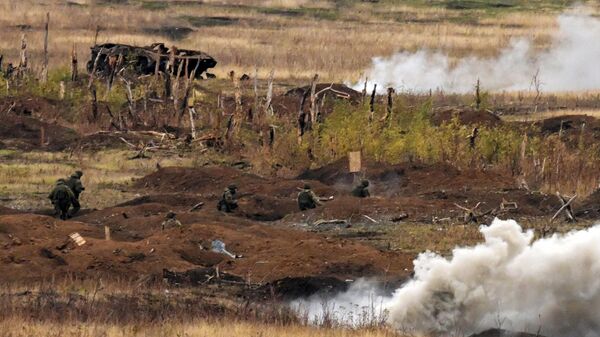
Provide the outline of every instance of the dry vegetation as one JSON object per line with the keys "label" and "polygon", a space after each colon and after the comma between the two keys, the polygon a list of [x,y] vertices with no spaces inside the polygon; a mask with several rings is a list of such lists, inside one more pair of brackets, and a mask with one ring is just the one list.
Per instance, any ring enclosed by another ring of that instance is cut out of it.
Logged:
{"label": "dry vegetation", "polygon": [[[320,0],[205,1],[201,4],[183,1],[47,1],[21,0],[0,3],[0,48],[9,62],[16,62],[21,33],[27,34],[34,69],[39,71],[43,41],[42,25],[45,12],[51,12],[50,36],[51,80],[45,85],[17,83],[4,92],[4,79],[0,85],[2,98],[38,96],[57,101],[59,81],[69,77],[64,70],[69,66],[71,45],[78,49],[81,72],[97,26],[101,27],[99,40],[141,45],[161,41],[207,52],[220,62],[214,73],[223,79],[230,70],[252,74],[257,66],[260,79],[260,105],[265,94],[265,78],[271,69],[276,70],[276,95],[294,84],[305,84],[317,72],[323,81],[345,81],[358,79],[373,57],[425,48],[443,51],[454,57],[469,55],[489,56],[496,53],[514,37],[533,37],[537,48],[545,48],[555,27],[555,17],[570,1],[515,1],[517,8],[496,9],[474,0],[478,7],[467,11],[451,9],[448,1],[419,1],[367,3],[356,1],[340,2]],[[434,109],[450,106],[473,107],[473,95],[423,95],[395,94],[392,117],[384,122],[386,97],[378,97],[374,122],[368,119],[368,103],[335,103],[331,114],[298,142],[297,116],[274,116],[265,121],[277,127],[277,140],[271,149],[259,145],[258,126],[245,123],[230,149],[208,149],[184,155],[156,155],[150,160],[125,160],[132,151],[116,150],[65,152],[23,152],[0,149],[0,197],[3,205],[30,210],[47,206],[47,191],[52,182],[78,168],[85,170],[84,183],[92,193],[83,193],[82,202],[87,209],[107,207],[135,197],[127,188],[133,179],[155,171],[157,161],[163,166],[199,166],[241,159],[251,163],[254,173],[276,174],[287,178],[305,169],[319,167],[346,156],[348,151],[360,149],[367,158],[388,163],[447,164],[461,169],[504,170],[536,191],[574,193],[586,196],[595,190],[600,176],[600,151],[593,134],[586,129],[577,133],[544,135],[536,122],[551,117],[575,114],[597,116],[600,100],[596,92],[534,96],[530,93],[487,95],[483,107],[504,111],[503,120],[521,124],[480,125],[478,142],[472,149],[466,140],[474,125],[461,124],[456,117],[436,126],[429,120]],[[389,337],[397,334],[380,328],[361,330],[316,328],[299,321],[285,321],[280,315],[238,315],[230,321],[205,319],[204,313],[180,306],[176,299],[200,298],[206,294],[197,293],[172,295],[162,288],[149,295],[136,292],[141,285],[120,285],[103,294],[107,298],[144,298],[157,305],[144,307],[143,315],[157,308],[153,314],[164,319],[134,321],[131,310],[128,322],[115,322],[112,304],[95,309],[97,285],[70,285],[59,290],[52,283],[46,288],[4,289],[9,295],[0,298],[0,335],[21,336],[278,336]],[[414,254],[427,249],[448,253],[455,245],[481,241],[476,227],[413,223],[381,229],[388,248]],[[217,96],[234,96],[231,82],[224,80],[195,83],[195,88],[204,95],[197,101],[199,115],[196,126],[199,132],[223,132],[225,121],[212,125],[213,115],[227,115],[216,107]],[[85,133],[98,130],[101,126],[87,121],[82,108],[89,106],[88,91],[78,82],[67,84],[67,94],[58,121]],[[125,110],[125,90],[117,86],[108,94],[99,80],[99,99],[114,111]],[[253,100],[250,87],[241,90],[246,105]],[[147,87],[134,87],[133,99],[141,99]],[[70,312],[72,319],[57,318],[56,313]],[[81,299],[81,307],[64,308]],[[195,318],[172,317],[187,312]],[[540,224],[533,221],[525,227],[536,228]],[[189,33],[180,35],[182,28],[192,28]],[[356,226],[356,233],[371,229]],[[185,120],[182,129],[190,127]]]}
{"label": "dry vegetation", "polygon": [[[172,44],[204,50],[220,62],[217,74],[223,77],[231,69],[250,73],[257,67],[262,78],[273,68],[278,79],[307,78],[318,72],[323,80],[339,81],[356,80],[375,56],[386,56],[398,51],[413,51],[423,48],[444,51],[455,57],[474,54],[484,56],[493,55],[515,37],[533,37],[538,48],[546,46],[555,27],[555,15],[570,3],[563,1],[515,1],[518,7],[505,9],[484,5],[471,10],[454,10],[450,1],[439,1],[433,5],[424,1],[408,1],[403,5],[389,0],[376,3],[317,1],[206,1],[201,3],[169,1],[65,1],[51,0],[43,1],[24,0],[3,2],[0,6],[0,48],[10,60],[16,60],[22,30],[26,33],[34,58],[40,59],[43,42],[43,22],[46,11],[51,13],[50,51],[52,64],[67,67],[71,45],[75,45],[82,61],[87,57],[96,27],[101,26],[99,42],[111,41],[132,44],[149,44],[160,40]],[[191,29],[187,34],[183,29]]]}

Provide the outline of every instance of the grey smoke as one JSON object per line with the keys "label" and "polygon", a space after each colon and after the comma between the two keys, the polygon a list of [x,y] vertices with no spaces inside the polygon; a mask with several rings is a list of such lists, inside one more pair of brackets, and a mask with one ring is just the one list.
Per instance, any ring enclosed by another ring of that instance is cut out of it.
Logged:
{"label": "grey smoke", "polygon": [[[489,226],[482,226],[480,230],[484,237],[484,242],[475,246],[454,249],[451,257],[447,258],[431,252],[422,253],[414,262],[415,277],[395,291],[392,296],[378,299],[382,310],[389,312],[387,323],[399,330],[418,334],[454,335],[458,333],[466,335],[492,328],[499,328],[536,333],[540,328],[543,335],[555,337],[586,336],[600,336],[600,240],[600,226],[533,241],[533,231],[524,231],[514,220],[503,221],[497,219]],[[369,292],[358,293],[354,289],[352,293],[343,294],[342,303],[347,303],[349,297],[355,302],[363,303],[371,296]]]}
{"label": "grey smoke", "polygon": [[[514,39],[495,58],[481,58],[473,56],[462,59],[452,65],[449,57],[441,52],[422,50],[413,53],[403,52],[387,57],[377,57],[372,60],[372,65],[365,75],[369,80],[371,88],[375,82],[379,88],[392,87],[399,91],[412,91],[423,92],[431,90],[442,90],[448,92],[462,93],[471,92],[477,79],[481,79],[483,88],[492,91],[516,91],[533,89],[532,80],[537,72],[541,90],[548,92],[576,91],[596,89],[600,88],[600,66],[596,63],[600,56],[600,43],[596,43],[600,38],[600,20],[586,13],[581,8],[561,15],[557,18],[559,28],[547,50],[540,52],[536,52],[530,39]],[[355,88],[362,89],[363,83],[356,83]]]}

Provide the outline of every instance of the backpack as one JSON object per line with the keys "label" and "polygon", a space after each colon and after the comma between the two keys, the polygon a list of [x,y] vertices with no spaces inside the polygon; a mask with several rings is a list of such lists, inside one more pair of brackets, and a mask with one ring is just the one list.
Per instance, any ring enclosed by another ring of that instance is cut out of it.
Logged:
{"label": "backpack", "polygon": [[69,200],[70,197],[68,191],[66,190],[67,189],[63,187],[57,189],[54,195],[55,200]]}
{"label": "backpack", "polygon": [[305,190],[305,191],[300,192],[298,195],[298,204],[301,205],[313,205],[314,203],[313,199],[310,192]]}

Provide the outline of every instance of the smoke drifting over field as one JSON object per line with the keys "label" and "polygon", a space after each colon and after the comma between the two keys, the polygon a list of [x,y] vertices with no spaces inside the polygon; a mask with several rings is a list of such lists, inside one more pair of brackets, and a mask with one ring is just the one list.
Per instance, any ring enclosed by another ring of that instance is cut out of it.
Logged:
{"label": "smoke drifting over field", "polygon": [[[421,254],[415,261],[415,277],[390,296],[369,301],[389,311],[387,322],[400,330],[421,333],[436,333],[447,334],[459,332],[468,334],[500,326],[504,329],[535,332],[541,327],[541,334],[548,336],[600,336],[600,274],[600,226],[532,242],[533,235],[532,231],[523,231],[516,222],[496,220],[489,226],[480,229],[486,241],[473,247],[456,248],[449,260],[431,252]],[[360,296],[355,288],[340,297],[340,305],[352,308],[349,302],[353,299],[357,309],[373,297],[373,290],[363,284]],[[329,302],[330,307],[337,303],[335,299]],[[313,306],[311,313],[318,314]]]}
{"label": "smoke drifting over field", "polygon": [[[389,57],[378,57],[373,59],[372,66],[366,73],[371,86],[376,82],[380,88],[391,86],[397,90],[412,91],[425,91],[440,89],[449,92],[463,93],[472,91],[476,80],[480,78],[485,89],[492,91],[512,91],[532,89],[532,79],[539,70],[538,78],[541,83],[541,90],[549,92],[568,91],[576,91],[600,88],[600,68],[595,62],[600,56],[600,44],[591,42],[600,40],[600,20],[579,10],[574,13],[559,15],[558,20],[559,30],[553,38],[550,48],[537,54],[530,39],[515,39],[494,58],[467,57],[452,65],[449,57],[443,53],[424,50],[414,53],[402,52]],[[362,89],[363,83],[356,83],[355,88]]]}

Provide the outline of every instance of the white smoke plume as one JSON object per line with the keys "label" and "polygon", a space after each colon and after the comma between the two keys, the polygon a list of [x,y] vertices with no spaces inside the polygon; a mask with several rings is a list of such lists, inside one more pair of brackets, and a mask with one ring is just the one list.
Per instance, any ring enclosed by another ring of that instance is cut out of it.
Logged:
{"label": "white smoke plume", "polygon": [[[425,92],[431,90],[442,90],[446,92],[463,93],[472,92],[477,78],[481,79],[482,86],[488,91],[515,91],[532,89],[532,81],[537,72],[541,91],[550,92],[581,91],[600,88],[600,66],[596,63],[600,56],[600,44],[594,42],[600,40],[600,19],[584,13],[584,9],[576,9],[558,17],[559,28],[548,49],[538,53],[534,50],[532,41],[528,39],[514,39],[494,58],[467,57],[451,65],[450,57],[440,52],[422,50],[415,53],[402,52],[388,57],[377,57],[372,60],[372,66],[366,73],[371,90],[373,84],[377,83],[379,88],[392,87],[399,91],[408,91]],[[360,81],[353,86],[360,91],[363,85]]]}
{"label": "white smoke plume", "polygon": [[[454,249],[449,259],[430,252],[423,253],[414,261],[415,271],[414,278],[395,291],[392,296],[378,300],[382,307],[389,312],[387,323],[400,330],[423,335],[467,335],[491,328],[498,328],[535,333],[540,329],[542,335],[554,337],[584,336],[589,337],[600,336],[600,240],[600,226],[533,241],[533,233],[522,229],[514,220],[504,221],[496,219],[490,226],[482,226],[480,230],[484,237],[484,242],[475,246]],[[368,292],[361,294],[352,293],[355,302],[363,302],[372,294]],[[348,294],[344,294],[343,303],[348,302]]]}

